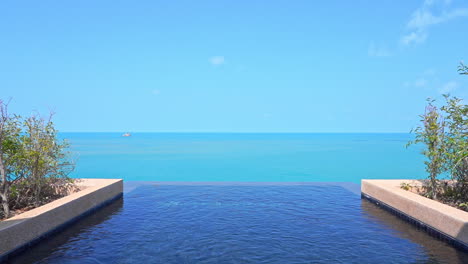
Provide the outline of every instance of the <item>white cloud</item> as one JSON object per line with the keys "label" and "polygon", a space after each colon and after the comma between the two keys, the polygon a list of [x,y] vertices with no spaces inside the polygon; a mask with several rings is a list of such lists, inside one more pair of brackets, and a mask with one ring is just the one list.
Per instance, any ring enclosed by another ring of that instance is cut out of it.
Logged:
{"label": "white cloud", "polygon": [[155,95],[159,95],[160,94],[160,90],[156,89],[154,89],[153,91],[152,89],[152,94]]}
{"label": "white cloud", "polygon": [[458,83],[454,81],[450,81],[443,85],[441,89],[439,89],[439,93],[444,94],[445,94],[449,93],[453,91],[458,87]]}
{"label": "white cloud", "polygon": [[414,83],[414,86],[417,87],[425,87],[427,84],[427,80],[423,78],[421,78],[417,79]]}
{"label": "white cloud", "polygon": [[433,68],[429,68],[424,71],[415,79],[411,81],[405,81],[402,85],[407,88],[411,89],[415,89],[432,93],[436,92],[440,94],[448,94],[453,92],[461,86],[459,82],[455,81],[446,81],[442,80],[438,77],[437,70]]}
{"label": "white cloud", "polygon": [[221,65],[225,63],[225,59],[224,56],[214,56],[209,59],[209,60],[212,65]]}
{"label": "white cloud", "polygon": [[461,9],[456,9],[449,11],[444,11],[438,16],[433,15],[430,10],[418,10],[413,14],[412,19],[408,22],[407,27],[410,29],[414,29],[418,30],[425,29],[430,26],[442,23],[458,17],[468,16],[468,8],[459,8]]}
{"label": "white cloud", "polygon": [[443,23],[459,17],[468,17],[468,8],[450,8],[451,0],[426,0],[421,7],[414,11],[406,26],[408,31],[400,40],[402,44],[406,45],[419,44],[425,42],[429,33],[429,29],[431,26]]}
{"label": "white cloud", "polygon": [[421,77],[413,81],[407,81],[403,83],[403,86],[406,87],[411,87],[422,88],[427,86],[429,82],[427,79]]}
{"label": "white cloud", "polygon": [[385,47],[381,46],[378,46],[373,42],[372,41],[369,45],[368,51],[368,55],[372,57],[386,57],[391,56],[391,54],[389,50]]}
{"label": "white cloud", "polygon": [[423,31],[415,31],[403,36],[401,39],[401,43],[405,45],[409,45],[413,43],[416,44],[422,43],[426,40],[428,35],[427,32]]}

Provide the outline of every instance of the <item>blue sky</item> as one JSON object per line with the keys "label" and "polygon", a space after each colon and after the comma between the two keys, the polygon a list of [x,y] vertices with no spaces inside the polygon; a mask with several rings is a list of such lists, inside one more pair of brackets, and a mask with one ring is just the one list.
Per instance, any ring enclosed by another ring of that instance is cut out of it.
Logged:
{"label": "blue sky", "polygon": [[468,95],[468,77],[457,75],[457,66],[460,60],[468,61],[468,2],[459,0],[403,1],[384,0],[380,1],[148,1],[94,1],[1,1],[0,10],[0,98],[11,98],[10,111],[28,115],[34,110],[46,115],[51,109],[56,112],[55,121],[59,131],[206,132],[407,132],[416,125],[427,97],[440,98],[445,91],[465,99]]}

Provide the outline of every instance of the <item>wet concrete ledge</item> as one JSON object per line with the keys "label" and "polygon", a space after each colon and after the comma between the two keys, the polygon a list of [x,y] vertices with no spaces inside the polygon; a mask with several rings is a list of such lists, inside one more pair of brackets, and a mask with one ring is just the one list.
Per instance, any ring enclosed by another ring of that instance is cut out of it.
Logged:
{"label": "wet concrete ledge", "polygon": [[468,212],[463,211],[400,188],[401,183],[408,183],[414,186],[421,186],[423,181],[413,180],[362,180],[361,185],[361,197],[370,201],[376,204],[380,207],[392,213],[422,229],[433,236],[445,241],[454,246],[468,252]]}
{"label": "wet concrete ledge", "polygon": [[83,190],[54,201],[50,203],[15,216],[4,221],[0,222],[0,262],[5,261],[14,256],[20,253],[41,240],[67,227],[82,218],[88,215],[122,197],[123,193],[123,181],[120,179],[81,179],[77,181],[77,185],[85,187]]}

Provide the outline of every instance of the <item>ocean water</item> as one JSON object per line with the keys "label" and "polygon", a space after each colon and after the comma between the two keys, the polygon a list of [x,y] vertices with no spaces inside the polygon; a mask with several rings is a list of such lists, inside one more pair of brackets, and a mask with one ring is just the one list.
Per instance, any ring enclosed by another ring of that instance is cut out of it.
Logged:
{"label": "ocean water", "polygon": [[420,147],[416,146],[405,148],[406,143],[413,137],[409,134],[242,134],[218,133],[135,133],[130,137],[121,137],[121,133],[62,133],[61,137],[69,139],[77,167],[71,177],[84,178],[122,178],[127,181],[182,181],[186,182],[203,181],[276,182],[350,182],[359,183],[361,179],[382,179],[425,178],[423,161],[424,157],[420,153]]}

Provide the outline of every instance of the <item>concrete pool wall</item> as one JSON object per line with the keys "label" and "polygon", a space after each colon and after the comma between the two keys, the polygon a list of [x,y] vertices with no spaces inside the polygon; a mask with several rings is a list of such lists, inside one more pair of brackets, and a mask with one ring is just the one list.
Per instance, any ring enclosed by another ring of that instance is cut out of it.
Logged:
{"label": "concrete pool wall", "polygon": [[77,181],[77,185],[85,188],[82,190],[42,206],[20,214],[0,222],[0,262],[4,261],[33,244],[53,233],[60,230],[84,216],[109,203],[121,197],[123,192],[123,181],[120,179],[81,179]]}
{"label": "concrete pool wall", "polygon": [[427,198],[409,191],[404,190],[400,187],[402,183],[408,183],[414,186],[422,185],[422,182],[417,180],[362,180],[361,187],[362,197],[371,201],[383,208],[390,211],[421,228],[433,235],[448,242],[457,247],[468,251],[468,212],[463,211]]}

